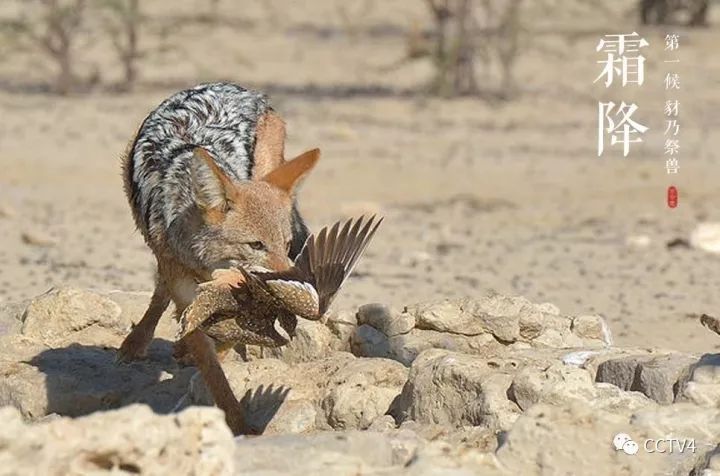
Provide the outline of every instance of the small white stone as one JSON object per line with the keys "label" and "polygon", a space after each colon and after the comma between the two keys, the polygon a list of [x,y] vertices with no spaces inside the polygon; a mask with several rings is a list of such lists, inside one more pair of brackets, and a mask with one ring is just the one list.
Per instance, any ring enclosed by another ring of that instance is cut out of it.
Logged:
{"label": "small white stone", "polygon": [[640,248],[644,248],[648,247],[651,243],[651,238],[647,235],[630,235],[626,237],[625,244],[630,247]]}
{"label": "small white stone", "polygon": [[691,247],[712,253],[720,254],[720,223],[716,222],[706,222],[697,225],[691,234],[690,239]]}
{"label": "small white stone", "polygon": [[587,350],[583,351],[572,352],[567,354],[563,356],[562,360],[565,365],[571,365],[581,367],[592,357],[598,355],[603,352],[599,351],[590,351]]}

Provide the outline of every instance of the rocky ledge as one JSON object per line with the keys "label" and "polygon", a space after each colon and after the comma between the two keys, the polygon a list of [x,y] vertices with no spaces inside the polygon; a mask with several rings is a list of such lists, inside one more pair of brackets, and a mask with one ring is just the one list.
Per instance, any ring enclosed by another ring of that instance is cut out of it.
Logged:
{"label": "rocky ledge", "polygon": [[[233,437],[194,368],[180,366],[171,358],[171,342],[176,330],[173,319],[164,318],[146,360],[127,364],[115,364],[115,349],[146,307],[150,294],[65,288],[53,290],[28,302],[0,305],[0,467],[9,474],[210,474],[332,474],[336,475],[379,474],[645,474],[720,475],[720,354],[690,355],[663,349],[614,348],[607,324],[600,316],[565,316],[552,304],[534,304],[523,298],[489,294],[479,298],[418,304],[399,310],[376,304],[330,314],[325,322],[301,322],[296,339],[283,349],[246,348],[228,357],[223,364],[234,391],[241,398],[250,423],[263,431],[263,437]],[[623,432],[640,445],[636,455],[614,449],[613,438]],[[656,440],[692,442],[692,448],[664,447],[652,452]],[[712,329],[715,321],[705,315],[702,322]]]}

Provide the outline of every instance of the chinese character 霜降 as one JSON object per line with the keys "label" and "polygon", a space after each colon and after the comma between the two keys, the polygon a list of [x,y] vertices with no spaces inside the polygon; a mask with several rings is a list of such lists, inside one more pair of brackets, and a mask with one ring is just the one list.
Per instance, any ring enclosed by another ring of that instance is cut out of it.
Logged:
{"label": "chinese character \u971c\u964d", "polygon": [[620,143],[623,145],[623,156],[627,157],[629,153],[631,143],[643,142],[640,135],[644,134],[649,128],[631,118],[638,108],[634,103],[628,105],[623,101],[619,107],[615,108],[616,104],[611,101],[606,103],[598,102],[598,156],[601,156],[605,147],[605,136],[610,135],[610,145],[614,145]]}
{"label": "chinese character \u971c\u964d", "polygon": [[604,51],[607,55],[606,59],[597,62],[605,65],[600,75],[593,81],[596,82],[604,77],[605,79],[605,86],[608,87],[612,84],[615,77],[620,77],[622,81],[622,87],[631,84],[643,85],[644,80],[644,69],[645,57],[639,53],[640,48],[647,47],[649,44],[645,39],[639,36],[636,31],[630,34],[608,35],[601,39],[596,47],[596,51]]}

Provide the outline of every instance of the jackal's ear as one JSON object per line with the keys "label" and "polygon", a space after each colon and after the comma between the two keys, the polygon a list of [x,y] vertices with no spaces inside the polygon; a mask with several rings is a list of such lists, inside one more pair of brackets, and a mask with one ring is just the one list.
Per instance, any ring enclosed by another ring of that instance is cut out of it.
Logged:
{"label": "jackal's ear", "polygon": [[292,193],[303,177],[305,177],[316,164],[320,156],[320,150],[316,148],[301,154],[297,157],[284,163],[274,170],[264,176],[262,180],[292,195]]}
{"label": "jackal's ear", "polygon": [[198,147],[193,150],[194,156],[190,163],[190,170],[191,180],[197,204],[203,210],[212,210],[226,211],[230,197],[231,192],[234,187],[232,180],[221,170],[211,156],[205,149]]}

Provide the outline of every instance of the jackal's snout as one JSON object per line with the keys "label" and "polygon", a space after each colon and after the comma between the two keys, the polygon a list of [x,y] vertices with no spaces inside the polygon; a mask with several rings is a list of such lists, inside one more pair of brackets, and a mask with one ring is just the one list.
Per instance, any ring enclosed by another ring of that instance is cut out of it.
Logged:
{"label": "jackal's snout", "polygon": [[293,264],[287,255],[271,254],[268,258],[268,263],[272,271],[280,272],[289,269]]}

